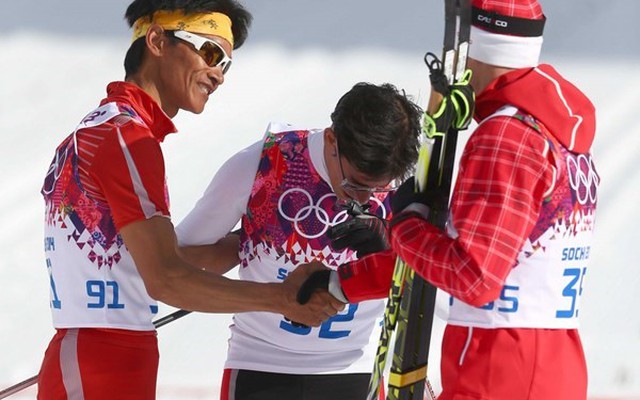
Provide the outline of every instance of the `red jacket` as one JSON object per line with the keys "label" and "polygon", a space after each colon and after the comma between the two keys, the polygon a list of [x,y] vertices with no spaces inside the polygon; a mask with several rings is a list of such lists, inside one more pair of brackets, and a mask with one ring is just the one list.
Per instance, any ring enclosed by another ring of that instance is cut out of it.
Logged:
{"label": "red jacket", "polygon": [[536,126],[541,123],[566,148],[577,153],[588,153],[595,135],[595,111],[592,104],[583,93],[563,78],[550,65],[541,65],[537,68],[519,69],[503,75],[491,83],[476,99],[476,120],[480,122],[504,106],[513,106],[532,118],[519,119],[509,116],[496,116],[481,124],[471,135],[460,161],[459,171],[450,206],[450,227],[456,228],[447,234],[420,218],[414,217],[396,224],[390,234],[393,250],[368,256],[346,267],[341,275],[343,288],[348,299],[353,302],[387,295],[394,265],[395,252],[426,280],[457,298],[471,305],[480,306],[498,297],[506,277],[514,265],[523,244],[539,218],[538,214],[545,194],[554,182],[553,168],[547,157],[547,142]]}

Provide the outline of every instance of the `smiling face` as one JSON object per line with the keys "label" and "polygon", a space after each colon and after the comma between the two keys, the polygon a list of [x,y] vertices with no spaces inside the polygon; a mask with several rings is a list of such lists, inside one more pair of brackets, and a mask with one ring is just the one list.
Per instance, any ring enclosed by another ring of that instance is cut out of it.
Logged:
{"label": "smiling face", "polygon": [[[219,65],[209,66],[193,44],[188,41],[175,37],[172,32],[165,31],[162,27],[154,24],[148,30],[144,40],[146,47],[142,63],[138,71],[131,76],[127,77],[127,81],[131,81],[139,86],[154,98],[169,117],[174,117],[180,109],[198,114],[202,112],[209,97],[224,81],[223,67]],[[232,45],[225,39],[220,36],[200,34],[201,39],[211,40],[220,46],[230,59],[232,51]]]}
{"label": "smiling face", "polygon": [[[169,114],[173,110],[177,111],[181,109],[198,114],[202,112],[209,97],[225,80],[221,66],[210,67],[198,53],[192,44],[176,38],[169,38],[169,44],[166,48],[166,53],[159,71],[159,77],[162,84],[159,91],[161,96],[163,109]],[[230,43],[221,37],[210,35],[200,35],[220,45],[230,57],[232,52],[232,47]]]}

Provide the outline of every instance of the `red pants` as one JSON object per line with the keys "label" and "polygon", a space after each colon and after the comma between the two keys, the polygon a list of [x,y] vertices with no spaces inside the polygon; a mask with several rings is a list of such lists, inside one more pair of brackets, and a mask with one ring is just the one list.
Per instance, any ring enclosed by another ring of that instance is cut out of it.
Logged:
{"label": "red pants", "polygon": [[155,399],[158,362],[159,358],[155,331],[139,331],[81,328],[79,329],[59,329],[47,348],[38,378],[38,399],[55,400],[78,399],[97,400],[120,399],[151,400]]}
{"label": "red pants", "polygon": [[580,339],[577,330],[547,329],[490,329],[472,328],[448,325],[445,330],[442,348],[442,357],[441,370],[443,391],[438,400],[536,400],[540,399],[585,400],[587,396],[587,375],[586,364]]}

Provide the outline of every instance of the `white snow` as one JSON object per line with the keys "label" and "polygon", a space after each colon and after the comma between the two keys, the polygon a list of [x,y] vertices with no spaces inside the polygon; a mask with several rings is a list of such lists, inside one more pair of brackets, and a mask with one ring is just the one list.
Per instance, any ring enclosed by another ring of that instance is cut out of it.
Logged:
{"label": "white snow", "polygon": [[[48,306],[49,286],[43,255],[43,203],[38,191],[56,145],[103,96],[107,82],[123,78],[122,62],[127,42],[94,38],[84,40],[24,33],[0,36],[0,182],[0,390],[37,373],[43,353],[52,333]],[[428,80],[421,54],[376,50],[330,52],[326,50],[289,50],[277,46],[261,45],[239,50],[224,85],[210,99],[204,114],[198,116],[182,113],[174,119],[181,132],[168,138],[164,144],[174,221],[179,221],[196,201],[217,168],[228,157],[259,138],[270,120],[284,121],[311,127],[326,127],[329,123],[329,115],[339,97],[358,81],[391,82],[404,89],[423,107],[428,100]],[[640,196],[640,124],[637,111],[640,100],[639,60],[547,59],[542,60],[551,62],[590,96],[598,110],[598,131],[594,152],[602,179],[596,237],[582,308],[582,332],[590,374],[589,394],[593,398],[640,399],[640,317],[636,290],[640,286],[638,228],[640,221],[637,203]],[[193,314],[159,329],[161,360],[159,379],[159,399],[217,399],[226,347],[230,316]],[[430,379],[438,387],[438,337],[431,352]],[[33,388],[11,398],[34,398]],[[160,316],[173,311],[168,307],[161,307]],[[436,337],[441,333],[442,323],[437,324]]]}

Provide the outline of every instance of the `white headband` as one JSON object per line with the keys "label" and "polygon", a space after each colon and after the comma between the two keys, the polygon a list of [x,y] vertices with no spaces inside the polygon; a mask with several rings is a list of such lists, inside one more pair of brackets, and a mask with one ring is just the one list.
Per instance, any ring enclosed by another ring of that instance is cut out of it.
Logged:
{"label": "white headband", "polygon": [[543,40],[543,36],[533,37],[524,37],[500,34],[487,32],[472,25],[470,38],[469,57],[491,65],[509,68],[517,68],[534,67],[538,65]]}

